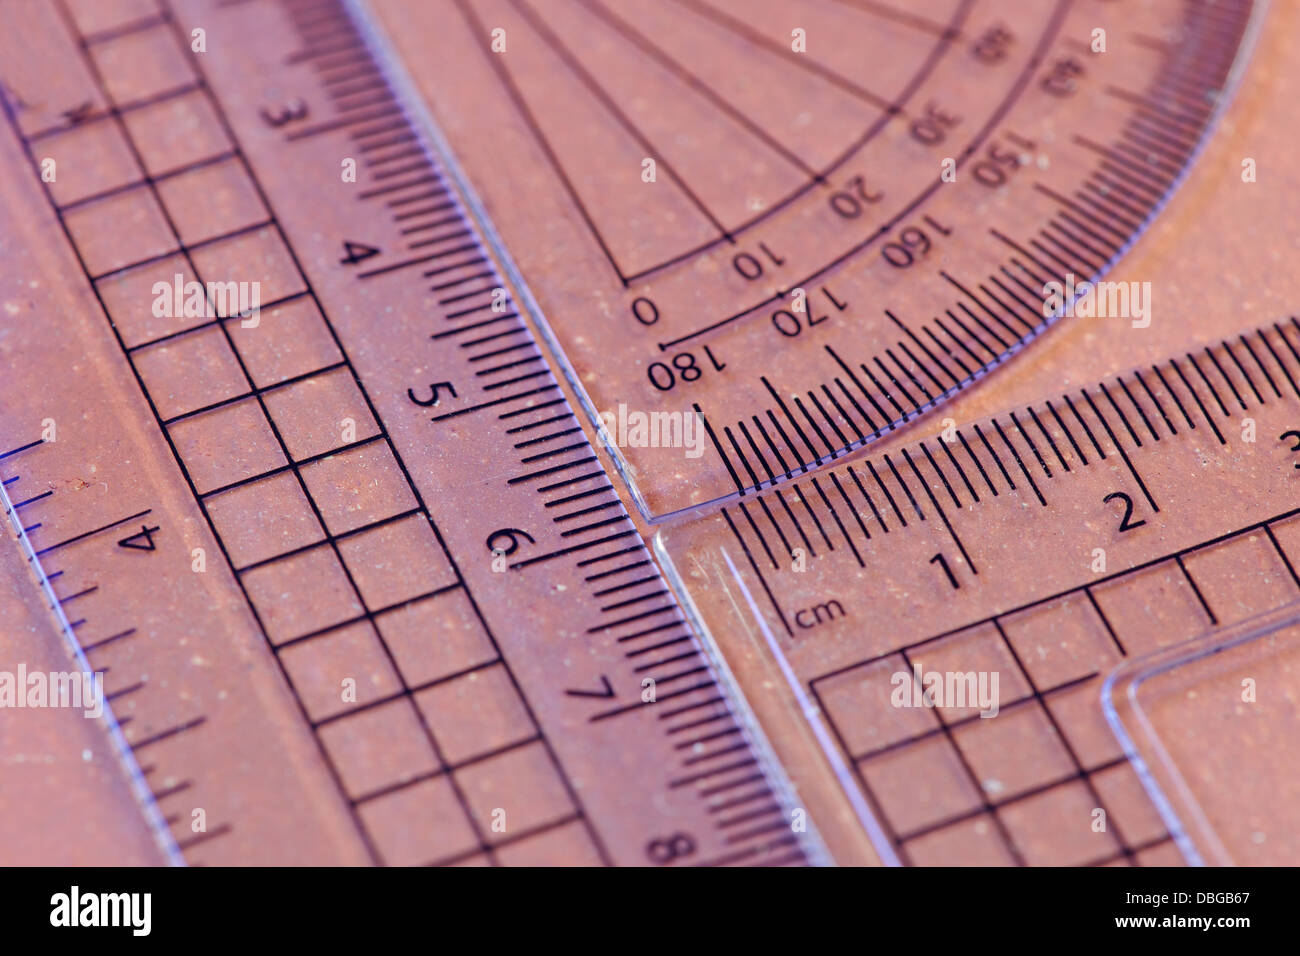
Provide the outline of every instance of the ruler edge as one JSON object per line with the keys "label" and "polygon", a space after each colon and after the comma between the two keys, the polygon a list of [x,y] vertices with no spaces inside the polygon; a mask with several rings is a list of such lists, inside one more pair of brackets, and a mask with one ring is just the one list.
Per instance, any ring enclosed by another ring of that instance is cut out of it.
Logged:
{"label": "ruler edge", "polygon": [[[467,217],[480,233],[505,277],[519,295],[530,323],[529,331],[543,339],[552,353],[551,358],[578,399],[583,411],[592,417],[592,403],[580,383],[572,376],[563,352],[529,286],[490,219],[483,204],[401,58],[382,27],[380,18],[370,10],[367,0],[342,0],[342,6],[369,47],[423,147],[442,164],[454,185]],[[757,720],[747,700],[709,631],[692,626],[692,634],[729,700],[729,704],[785,813],[800,806],[794,798],[797,792]],[[834,866],[834,859],[811,818],[805,832],[795,834],[801,849],[813,866]],[[624,471],[625,464],[602,438],[590,442],[594,450],[598,442],[609,455],[643,518],[649,523],[653,520],[634,486]],[[695,624],[691,603],[677,587],[673,596],[689,623]],[[671,588],[674,583],[660,560],[657,570]],[[650,551],[656,551],[656,536],[651,536]]]}
{"label": "ruler edge", "polygon": [[[189,866],[177,842],[164,818],[156,796],[148,785],[134,749],[126,739],[119,720],[106,696],[101,703],[102,713],[98,721],[104,730],[120,767],[126,777],[126,784],[156,845],[163,855],[167,867],[184,867]],[[91,666],[28,534],[17,514],[5,487],[0,484],[0,506],[6,513],[20,543],[20,553],[24,554],[36,580],[39,593],[46,599],[57,630],[77,666],[88,676],[97,673]]]}
{"label": "ruler edge", "polygon": [[[1118,690],[1126,694],[1136,713],[1142,716],[1133,696],[1145,680],[1174,667],[1246,643],[1290,625],[1300,624],[1300,596],[1283,605],[1253,614],[1235,624],[1211,626],[1189,638],[1136,657],[1120,659],[1109,671],[1102,671],[1097,699],[1102,715],[1143,788],[1168,829],[1170,837],[1189,866],[1239,865],[1221,862],[1230,856],[1222,847],[1218,832],[1206,823],[1202,825],[1201,836],[1209,838],[1211,852],[1218,852],[1220,859],[1208,863],[1188,831],[1188,821],[1169,800],[1165,788],[1153,774],[1113,701]],[[670,546],[671,532],[717,519],[721,512],[711,512],[659,529],[652,538],[667,579],[684,594],[689,594]],[[741,597],[747,599],[757,627],[766,637],[770,624],[757,613],[757,604],[723,544],[717,542],[717,553],[728,563]],[[968,423],[989,423],[1052,397],[1067,395],[1054,390],[1024,402],[1014,403],[970,419]],[[1095,377],[1082,387],[1092,388],[1150,366],[1174,362],[1179,356],[1175,353]],[[788,682],[788,688],[798,703],[802,703],[802,686],[790,680],[789,668],[779,645],[769,642],[768,651]],[[690,614],[692,625],[716,647],[710,627],[691,596],[679,601]],[[1233,334],[1259,334],[1276,327],[1278,322],[1252,325],[1229,333],[1202,346],[1206,350],[1227,346]],[[824,755],[842,786],[845,782],[837,770],[845,754],[833,750]],[[1188,795],[1184,799],[1193,813],[1203,814],[1199,801]],[[820,469],[825,474],[853,463],[839,460]],[[1176,766],[1170,771],[1173,782],[1186,788],[1181,771]],[[1151,731],[1146,736],[1165,757],[1163,742]],[[756,494],[754,498],[782,493],[778,486],[770,486]],[[898,448],[918,447],[924,439],[900,440]],[[1284,625],[1267,626],[1289,612],[1291,616]],[[803,714],[815,736],[818,729],[801,706]],[[934,869],[935,865],[899,864],[908,868]],[[874,847],[880,852],[871,827],[866,827]],[[868,818],[878,825],[877,815],[867,806]],[[844,794],[855,810],[856,802],[851,791]],[[859,450],[860,460],[866,460],[866,449]],[[973,626],[969,624],[953,629],[954,633]],[[1292,400],[1288,394],[1277,401]],[[1300,406],[1300,394],[1293,401]],[[1284,373],[1287,367],[1278,360]]]}

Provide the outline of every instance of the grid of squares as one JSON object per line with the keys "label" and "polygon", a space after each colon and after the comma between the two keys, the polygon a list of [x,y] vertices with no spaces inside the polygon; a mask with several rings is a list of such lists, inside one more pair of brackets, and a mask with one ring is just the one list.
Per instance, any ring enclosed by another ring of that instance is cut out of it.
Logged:
{"label": "grid of squares", "polygon": [[[181,464],[378,860],[391,864],[536,862],[552,852],[598,859],[599,854],[553,756],[415,494],[239,149],[178,37],[166,8],[149,0],[116,21],[95,4],[69,5],[106,112],[94,122],[42,135],[42,152],[70,157],[50,196]],[[262,308],[256,320],[208,293],[181,317],[155,307],[159,292],[191,282],[259,282]],[[113,162],[83,166],[77,156],[109,156]]]}
{"label": "grid of squares", "polygon": [[[1300,590],[1292,554],[1300,553],[1300,518],[1269,524],[947,634],[815,678],[809,685],[863,788],[904,861],[916,865],[1166,865],[1180,861],[1163,823],[1105,721],[1099,698],[1102,680],[1123,658],[1145,654],[1295,600]],[[998,674],[997,716],[981,717],[975,693],[964,707],[891,707],[898,673],[913,682],[917,667],[921,673]]]}

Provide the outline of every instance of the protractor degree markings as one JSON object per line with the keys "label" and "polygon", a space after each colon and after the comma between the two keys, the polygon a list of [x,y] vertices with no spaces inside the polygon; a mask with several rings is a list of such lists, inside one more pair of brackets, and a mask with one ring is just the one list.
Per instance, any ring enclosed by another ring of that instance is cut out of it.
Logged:
{"label": "protractor degree markings", "polygon": [[[887,348],[869,359],[862,371],[874,385],[872,392],[856,384],[885,420],[884,428],[892,430],[960,389],[996,365],[1044,329],[1049,322],[1032,304],[1038,295],[1032,287],[1076,273],[1097,278],[1124,246],[1121,242],[1099,230],[1110,211],[1096,197],[1078,193],[1077,203],[1048,188],[1037,190],[1062,206],[1027,248],[994,229],[988,230],[995,238],[1025,258],[1013,257],[984,283],[967,284],[941,273],[968,301],[945,313],[967,334],[964,342],[937,317],[933,328],[923,325],[921,332],[937,345],[945,344],[940,331],[974,359],[973,345],[991,354],[973,370],[961,363],[967,377],[934,395],[916,376],[923,376],[939,387],[938,375],[954,376],[934,352],[924,347],[914,353],[904,341],[895,344],[912,365],[905,365]],[[1174,180],[1149,164],[1131,163],[1129,169],[1114,168],[1119,174],[1150,179],[1149,194],[1133,197],[1142,207],[1133,211],[1139,219],[1147,221],[1167,196]],[[722,429],[731,442],[730,450],[714,439],[714,445],[741,493],[773,483],[759,480],[728,427]],[[870,417],[862,416],[873,434],[867,439],[859,421],[841,406],[838,417],[819,408],[827,431],[838,431],[837,420],[860,433],[857,440],[843,440],[839,447],[829,446],[830,457],[860,447],[879,436]],[[786,441],[786,449],[801,469],[819,462],[820,448],[809,458]],[[920,347],[923,342],[886,309],[885,314],[904,330],[913,345]],[[898,367],[908,381],[891,380],[886,361]],[[977,327],[997,342],[1001,350],[992,347],[972,328]],[[908,393],[908,384],[918,387],[926,401],[920,402]],[[751,448],[764,470],[772,467],[755,446]],[[814,404],[819,389],[829,388],[825,381],[807,393]],[[739,475],[747,471],[754,481],[747,489]],[[958,312],[964,313],[971,325],[957,321]],[[740,459],[741,467],[731,464],[731,451]],[[911,410],[898,403],[897,396],[914,406]],[[872,378],[872,368],[883,373],[879,380]],[[1199,374],[1204,374],[1189,357],[1190,366]],[[944,348],[950,360],[956,357],[951,348]],[[892,406],[897,414],[885,414],[886,406]],[[1209,84],[1213,78],[1203,74],[1202,81]],[[1106,224],[1117,235],[1120,230]]]}
{"label": "protractor degree markings", "polygon": [[[1051,20],[1040,37],[1037,47],[1006,96],[985,123],[956,156],[958,168],[977,152],[1018,100],[1050,45],[1055,39],[1069,5],[1069,0],[1058,0]],[[903,220],[913,214],[946,183],[937,176],[926,188],[901,210],[869,235],[797,281],[789,283],[789,288],[808,288],[886,236]],[[743,308],[726,317],[664,342],[658,342],[660,351],[672,349],[753,315],[762,309],[786,298],[790,289],[779,289],[766,298]],[[676,0],[676,2],[693,2],[693,0]]]}
{"label": "protractor degree markings", "polygon": [[[882,132],[895,119],[907,117],[906,107],[920,87],[928,80],[959,31],[958,26],[964,23],[975,0],[963,0],[953,15],[952,24],[945,30],[924,59],[921,65],[896,98],[866,129],[829,162],[822,166],[813,179],[790,194],[768,205],[764,210],[732,228],[732,234],[737,236],[768,219],[787,208],[820,183],[828,183],[832,174],[847,163]],[[698,246],[672,258],[628,276],[626,282],[631,284],[702,254],[718,244],[716,240]],[[804,58],[796,58],[795,62],[802,65]]]}
{"label": "protractor degree markings", "polygon": [[[859,95],[882,113],[830,163],[817,169],[692,71],[685,68],[665,47],[596,0],[575,0],[639,49],[644,56],[668,70],[707,99],[714,107],[749,132],[766,150],[773,151],[799,170],[805,181],[784,196],[765,204],[760,212],[729,227],[677,168],[664,160],[647,135],[638,128],[590,70],[582,66],[574,52],[539,18],[538,11],[525,0],[508,0],[615,120],[646,150],[715,230],[717,235],[650,266],[629,273],[596,222],[596,208],[580,197],[575,181],[522,94],[503,57],[485,51],[504,86],[555,170],[620,281],[626,286],[659,271],[692,258],[723,242],[733,242],[736,235],[782,210],[814,188],[876,136],[896,116],[906,116],[905,104],[929,75],[958,32],[974,0],[963,0],[950,25],[937,31],[936,42],[918,70],[895,101],[856,87]],[[458,6],[476,34],[485,36],[483,22],[468,5],[458,1]],[[804,57],[791,57],[786,61],[805,68]],[[724,21],[721,25],[730,30],[732,25]]]}

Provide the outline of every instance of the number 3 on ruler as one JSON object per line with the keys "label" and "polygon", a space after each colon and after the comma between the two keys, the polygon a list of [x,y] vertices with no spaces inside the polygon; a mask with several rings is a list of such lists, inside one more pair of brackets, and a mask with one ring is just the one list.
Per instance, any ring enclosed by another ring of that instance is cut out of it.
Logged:
{"label": "number 3 on ruler", "polygon": [[[1290,451],[1300,451],[1300,430],[1293,429],[1283,432],[1279,437],[1280,442],[1289,439],[1293,439],[1295,443],[1290,446]],[[1297,462],[1292,464],[1295,469],[1300,469],[1300,462]]]}

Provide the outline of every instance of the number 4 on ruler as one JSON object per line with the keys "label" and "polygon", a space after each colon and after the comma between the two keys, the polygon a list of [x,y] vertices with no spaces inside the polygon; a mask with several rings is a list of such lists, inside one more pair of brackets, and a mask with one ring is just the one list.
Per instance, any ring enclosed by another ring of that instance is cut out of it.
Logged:
{"label": "number 4 on ruler", "polygon": [[153,533],[160,531],[158,526],[150,526],[143,524],[140,531],[117,542],[120,547],[139,550],[154,551],[156,546],[153,540]]}

